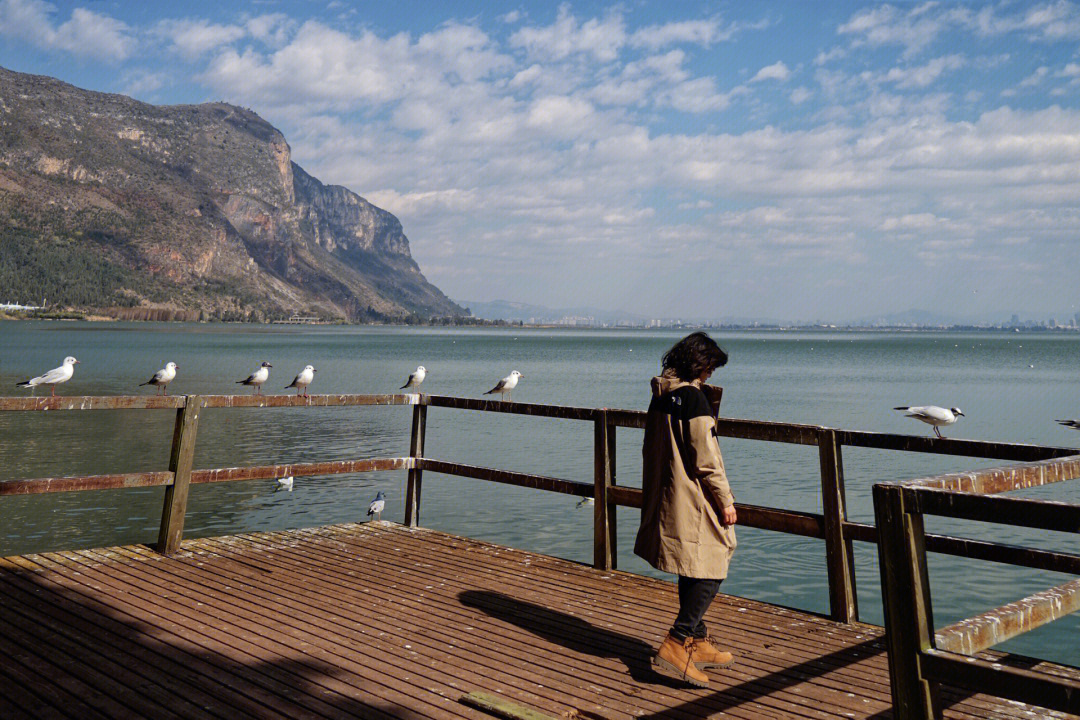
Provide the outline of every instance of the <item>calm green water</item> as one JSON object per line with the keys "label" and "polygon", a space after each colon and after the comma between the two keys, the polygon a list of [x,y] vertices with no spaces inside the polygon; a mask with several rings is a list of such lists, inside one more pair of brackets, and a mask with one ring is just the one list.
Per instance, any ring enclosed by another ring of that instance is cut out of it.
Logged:
{"label": "calm green water", "polygon": [[[428,367],[426,393],[477,397],[514,368],[525,374],[514,399],[528,402],[636,409],[648,407],[648,380],[658,369],[659,357],[682,333],[666,331],[588,331],[0,322],[0,394],[20,394],[14,383],[56,366],[69,353],[83,361],[60,394],[123,394],[154,391],[136,387],[169,359],[181,366],[172,393],[249,392],[236,384],[265,359],[275,365],[265,391],[279,393],[308,362],[318,369],[312,393],[393,393],[419,363]],[[732,361],[713,378],[725,387],[724,416],[828,425],[874,431],[928,434],[930,429],[890,409],[905,404],[958,405],[968,415],[945,434],[963,438],[1076,446],[1080,434],[1054,424],[1054,418],[1080,417],[1080,336],[1018,333],[717,332]],[[407,455],[410,414],[408,407],[301,410],[212,410],[201,417],[196,468]],[[0,413],[0,479],[166,469],[174,412]],[[565,496],[425,473],[422,525],[585,562],[592,561],[592,510]],[[273,480],[194,486],[186,526],[187,537],[300,527],[362,519],[377,489],[388,493],[386,519],[402,521],[405,472],[297,479],[294,492],[275,492]],[[430,409],[426,454],[431,457],[592,482],[592,428],[588,423]],[[154,541],[158,531],[162,488],[0,498],[0,554]],[[828,609],[823,544],[819,542],[744,527],[726,592],[816,611]],[[724,439],[722,447],[737,498],[746,503],[820,511],[817,449]],[[975,561],[931,556],[935,621],[939,627],[1071,578]],[[991,465],[989,461],[845,448],[845,470],[852,519],[873,522],[870,488],[874,482]],[[1001,648],[1080,666],[1080,621],[1073,615]],[[931,519],[929,530],[1077,552],[1077,537]],[[877,562],[873,547],[856,544],[859,600],[864,620],[881,622]],[[640,485],[640,430],[619,430],[617,473],[621,484]],[[656,574],[630,553],[639,515],[632,509],[619,510],[619,568]],[[1027,494],[1076,502],[1080,484],[1068,483]]]}

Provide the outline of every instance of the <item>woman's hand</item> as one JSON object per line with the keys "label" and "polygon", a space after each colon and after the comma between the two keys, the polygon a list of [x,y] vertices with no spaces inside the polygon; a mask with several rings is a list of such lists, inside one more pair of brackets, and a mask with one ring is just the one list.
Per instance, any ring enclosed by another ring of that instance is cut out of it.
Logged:
{"label": "woman's hand", "polygon": [[737,523],[737,515],[735,507],[733,505],[722,508],[722,521],[724,525],[733,525]]}

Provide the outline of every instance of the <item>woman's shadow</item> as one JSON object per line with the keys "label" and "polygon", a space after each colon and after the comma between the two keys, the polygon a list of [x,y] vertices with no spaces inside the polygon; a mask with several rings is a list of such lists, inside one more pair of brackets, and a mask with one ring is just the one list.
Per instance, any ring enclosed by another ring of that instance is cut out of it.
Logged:
{"label": "woman's shadow", "polygon": [[634,681],[642,683],[659,684],[675,688],[684,688],[685,684],[658,674],[652,667],[651,659],[655,649],[640,639],[596,626],[580,618],[498,592],[485,590],[468,590],[459,593],[458,598],[464,606],[477,609],[494,618],[505,621],[548,641],[575,652],[593,656],[617,658],[625,665]]}

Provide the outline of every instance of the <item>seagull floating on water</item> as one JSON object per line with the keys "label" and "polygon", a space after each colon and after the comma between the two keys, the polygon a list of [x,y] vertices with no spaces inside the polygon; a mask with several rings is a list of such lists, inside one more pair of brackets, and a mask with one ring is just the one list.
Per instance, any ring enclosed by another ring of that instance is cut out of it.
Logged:
{"label": "seagull floating on water", "polygon": [[68,356],[64,360],[62,365],[27,381],[17,383],[17,386],[29,386],[32,390],[38,385],[51,385],[51,395],[55,396],[55,386],[67,381],[73,376],[74,364],[81,364],[74,356]]}
{"label": "seagull floating on water", "polygon": [[168,362],[163,368],[159,370],[146,382],[140,384],[139,386],[152,385],[156,386],[167,395],[167,386],[176,377],[176,371],[178,367],[175,362]]}
{"label": "seagull floating on water", "polygon": [[381,514],[385,507],[385,496],[382,491],[378,491],[376,496],[369,506],[367,514],[370,517],[375,515],[377,520],[381,520]]}
{"label": "seagull floating on water", "polygon": [[417,387],[424,381],[427,372],[425,366],[418,366],[416,370],[411,374],[409,376],[406,382],[400,389],[408,389]]}
{"label": "seagull floating on water", "polygon": [[277,479],[277,487],[275,488],[275,492],[283,489],[292,492],[293,488],[294,479],[292,475]]}
{"label": "seagull floating on water", "polygon": [[1056,420],[1056,422],[1066,427],[1074,429],[1080,430],[1080,420],[1072,419],[1066,420]]}
{"label": "seagull floating on water", "polygon": [[509,375],[499,381],[495,387],[485,393],[485,395],[498,393],[504,401],[509,397],[512,403],[511,392],[517,385],[520,378],[524,377],[519,371],[513,370]]}
{"label": "seagull floating on water", "polygon": [[306,388],[313,380],[314,374],[317,370],[311,365],[307,365],[296,376],[290,385],[286,386],[286,389],[295,387],[297,390],[297,396],[301,395],[306,398],[308,397]]}
{"label": "seagull floating on water", "polygon": [[939,427],[954,424],[964,413],[957,407],[947,409],[936,406],[898,406],[893,409],[903,411],[907,413],[906,417],[911,417],[933,426],[935,433],[938,437],[942,437]]}
{"label": "seagull floating on water", "polygon": [[269,369],[273,366],[268,362],[263,362],[259,368],[245,379],[236,383],[245,385],[254,386],[256,390],[256,394],[261,394],[261,385],[269,378]]}

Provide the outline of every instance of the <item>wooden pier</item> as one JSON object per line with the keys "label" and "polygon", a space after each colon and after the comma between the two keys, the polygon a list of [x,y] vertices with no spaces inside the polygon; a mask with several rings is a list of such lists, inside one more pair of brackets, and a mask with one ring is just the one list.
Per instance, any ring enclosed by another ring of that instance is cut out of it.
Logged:
{"label": "wooden pier", "polygon": [[[718,435],[818,447],[822,512],[737,504],[741,525],[823,540],[830,600],[827,617],[723,595],[706,615],[714,634],[739,657],[736,667],[713,673],[709,689],[693,690],[653,673],[649,660],[678,608],[673,584],[618,571],[615,528],[617,509],[641,507],[641,490],[617,483],[615,432],[643,426],[645,413],[420,395],[0,397],[0,412],[171,410],[176,417],[168,468],[106,475],[0,479],[0,496],[164,486],[165,499],[157,544],[30,555],[0,559],[0,718],[270,717],[491,718],[461,699],[472,692],[503,699],[523,718],[866,718],[903,720],[1080,717],[1080,669],[993,652],[988,648],[1080,609],[1080,579],[1048,589],[943,628],[934,627],[927,552],[1080,575],[1080,554],[925,533],[924,514],[1080,534],[1080,505],[1009,497],[1001,493],[1080,478],[1077,449],[860,432],[819,426],[720,418]],[[407,470],[405,524],[365,523],[184,541],[183,530],[189,492],[198,483]],[[238,408],[407,407],[413,413],[407,456],[229,468],[193,468],[200,414]],[[419,528],[424,471],[594,498],[592,567]],[[428,408],[560,418],[592,424],[595,464],[591,483],[444,461],[424,455]],[[842,453],[843,446],[1002,459],[1017,465],[874,485],[875,525],[848,520]],[[885,628],[859,623],[852,543],[875,543],[880,561]]]}
{"label": "wooden pier", "polygon": [[[892,718],[889,681],[881,627],[833,622],[815,615],[722,595],[706,617],[712,631],[738,655],[734,668],[710,673],[712,687],[694,690],[653,673],[649,659],[678,607],[672,584],[618,571],[601,571],[575,563],[419,528],[379,522],[186,541],[171,558],[142,546],[39,554],[0,560],[0,717],[109,718],[491,718],[459,700],[477,690],[555,718]],[[992,697],[951,692],[945,695],[947,719],[1048,717]],[[1003,662],[1029,666],[1028,660],[1004,658]],[[1050,672],[1072,672],[1042,663]]]}

